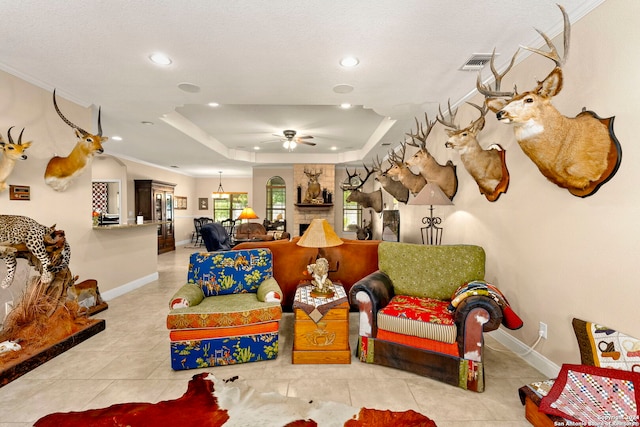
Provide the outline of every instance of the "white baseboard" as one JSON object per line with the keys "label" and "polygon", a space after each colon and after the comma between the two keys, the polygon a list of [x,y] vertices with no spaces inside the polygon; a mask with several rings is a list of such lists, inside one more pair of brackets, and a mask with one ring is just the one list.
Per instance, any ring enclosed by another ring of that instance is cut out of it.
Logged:
{"label": "white baseboard", "polygon": [[531,348],[506,332],[501,328],[498,329],[487,334],[490,336],[513,352],[518,355],[530,365],[550,378],[556,378],[560,371],[561,367],[534,350],[528,353],[527,352]]}
{"label": "white baseboard", "polygon": [[145,285],[158,279],[158,272],[153,273],[135,280],[113,289],[108,290],[104,292],[101,291],[101,295],[104,300],[108,301],[117,297],[125,294],[141,287]]}

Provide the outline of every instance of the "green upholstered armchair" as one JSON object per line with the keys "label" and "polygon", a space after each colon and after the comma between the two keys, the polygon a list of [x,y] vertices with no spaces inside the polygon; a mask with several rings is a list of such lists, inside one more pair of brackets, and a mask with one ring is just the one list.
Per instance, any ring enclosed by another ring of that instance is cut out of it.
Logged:
{"label": "green upholstered armchair", "polygon": [[483,350],[483,333],[497,329],[503,321],[503,307],[508,304],[497,289],[483,281],[485,272],[485,252],[481,247],[469,245],[435,246],[390,242],[380,242],[378,249],[378,270],[359,281],[350,290],[351,303],[357,303],[360,313],[358,355],[361,361],[383,365],[406,370],[470,390],[484,391]]}

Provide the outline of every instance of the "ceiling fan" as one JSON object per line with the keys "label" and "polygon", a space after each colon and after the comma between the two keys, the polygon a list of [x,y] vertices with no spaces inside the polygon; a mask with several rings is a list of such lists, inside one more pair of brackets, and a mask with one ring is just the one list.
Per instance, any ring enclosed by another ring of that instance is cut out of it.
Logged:
{"label": "ceiling fan", "polygon": [[292,151],[298,144],[302,144],[311,146],[315,146],[317,144],[313,142],[305,141],[308,139],[313,139],[314,137],[310,135],[306,135],[296,136],[297,132],[294,130],[283,130],[282,135],[278,134],[272,134],[275,136],[280,138],[278,140],[264,141],[264,143],[277,142],[283,142],[283,148]]}

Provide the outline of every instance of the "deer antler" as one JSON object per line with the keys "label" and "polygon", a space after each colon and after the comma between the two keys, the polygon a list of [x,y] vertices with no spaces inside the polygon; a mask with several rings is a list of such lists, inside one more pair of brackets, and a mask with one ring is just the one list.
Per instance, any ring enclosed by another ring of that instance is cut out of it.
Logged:
{"label": "deer antler", "polygon": [[495,67],[494,58],[495,60],[495,47],[490,60],[490,68],[495,80],[495,88],[491,88],[491,85],[484,85],[481,81],[481,74],[479,71],[477,78],[476,87],[479,93],[480,93],[486,97],[513,97],[517,90],[514,85],[514,91],[510,92],[501,92],[500,89],[502,79],[511,69],[515,63],[515,60],[519,51],[519,49],[515,52],[508,66],[503,73],[499,73]]}
{"label": "deer antler", "polygon": [[570,23],[569,18],[563,6],[559,4],[558,5],[563,15],[564,29],[563,33],[564,41],[564,57],[560,57],[555,46],[547,35],[537,28],[536,31],[542,36],[550,50],[549,52],[525,46],[521,46],[522,48],[541,55],[555,62],[557,67],[561,67],[566,61],[568,56],[570,40]]}
{"label": "deer antler", "polygon": [[[416,134],[406,133],[406,135],[412,137],[412,142],[407,142],[408,145],[421,148],[426,150],[426,141],[434,126],[437,121],[430,121],[426,112],[425,113],[426,130],[419,122],[417,118],[415,118],[416,124]],[[421,144],[419,145],[415,143],[415,139],[421,141]]]}
{"label": "deer antler", "polygon": [[457,108],[454,110],[451,109],[450,100],[448,100],[448,111],[449,119],[447,122],[444,118],[444,115],[441,110],[440,104],[438,108],[439,113],[436,120],[445,126],[459,131],[459,126],[455,122],[455,118],[457,114],[458,110]]}
{"label": "deer antler", "polygon": [[404,162],[405,154],[406,150],[406,146],[404,142],[400,142],[400,150],[401,156],[398,156],[396,152],[392,149],[389,153],[389,157],[391,163],[392,162],[398,165],[402,165]]}

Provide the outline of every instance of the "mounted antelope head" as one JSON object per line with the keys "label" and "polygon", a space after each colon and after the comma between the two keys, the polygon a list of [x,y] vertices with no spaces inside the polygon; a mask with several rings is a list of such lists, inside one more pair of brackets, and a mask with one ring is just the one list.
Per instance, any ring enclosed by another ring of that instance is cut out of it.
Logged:
{"label": "mounted antelope head", "polygon": [[58,106],[56,100],[55,89],[53,95],[53,101],[56,112],[65,123],[74,129],[78,140],[75,146],[68,157],[62,157],[56,156],[50,159],[45,171],[45,183],[57,191],[65,191],[75,177],[79,175],[90,165],[94,155],[103,153],[102,143],[107,141],[109,137],[103,137],[100,116],[100,109],[98,116],[98,133],[95,135],[84,130],[70,121],[63,115]]}
{"label": "mounted antelope head", "polygon": [[17,143],[14,143],[11,133],[12,127],[10,127],[7,133],[8,141],[10,142],[6,143],[0,135],[0,152],[2,152],[2,156],[0,159],[0,192],[3,192],[7,187],[6,181],[13,170],[17,160],[26,160],[27,156],[23,153],[31,146],[31,141],[22,143],[22,136],[24,131],[24,127],[19,136]]}
{"label": "mounted antelope head", "polygon": [[384,190],[395,198],[398,202],[406,203],[409,198],[409,190],[400,182],[393,179],[388,175],[387,170],[383,170],[381,161],[377,155],[372,168],[376,174],[375,179],[380,182],[381,185]]}
{"label": "mounted antelope head", "polygon": [[552,60],[556,66],[534,89],[523,93],[493,91],[480,83],[479,78],[477,85],[479,92],[485,95],[488,107],[495,112],[500,122],[514,125],[515,137],[524,152],[536,165],[545,177],[560,187],[566,188],[573,194],[580,197],[585,197],[594,193],[616,173],[621,160],[621,148],[613,132],[613,119],[600,119],[594,112],[584,111],[574,118],[563,116],[551,103],[552,97],[559,93],[563,84],[562,66],[566,60],[568,54],[570,35],[570,24],[566,11],[559,4],[564,20],[564,58],[560,57],[556,48],[547,35],[537,29],[549,48],[548,52],[527,47],[524,48]]}
{"label": "mounted antelope head", "polygon": [[[444,166],[439,164],[426,148],[426,140],[437,121],[430,121],[425,112],[426,129],[425,130],[416,117],[416,134],[409,133],[405,134],[411,137],[412,141],[406,144],[420,149],[405,163],[410,167],[416,167],[427,182],[432,182],[438,185],[443,191],[449,199],[453,199],[457,191],[458,183],[456,168],[450,160]],[[419,146],[414,140],[420,141]]]}
{"label": "mounted antelope head", "polygon": [[393,151],[389,151],[389,160],[392,165],[387,174],[394,180],[399,181],[414,195],[418,194],[427,183],[426,179],[421,174],[415,175],[404,162],[404,158],[406,153],[406,143],[402,142],[400,150],[401,155],[399,156]]}
{"label": "mounted antelope head", "polygon": [[486,105],[480,107],[472,103],[467,103],[479,110],[480,116],[467,127],[461,130],[455,122],[457,110],[453,111],[448,106],[449,120],[445,121],[443,113],[439,109],[438,121],[448,128],[444,130],[449,137],[445,145],[459,152],[461,160],[465,168],[476,182],[481,193],[491,202],[497,200],[501,194],[507,191],[509,180],[509,175],[505,161],[505,152],[500,145],[495,144],[485,150],[480,145],[477,139],[477,135],[485,127],[485,116],[488,111]]}
{"label": "mounted antelope head", "polygon": [[382,199],[382,193],[380,189],[373,192],[367,193],[362,192],[361,189],[365,183],[374,171],[369,169],[363,164],[364,167],[367,174],[363,181],[356,170],[353,174],[349,173],[347,168],[347,180],[342,184],[340,186],[343,191],[348,191],[350,192],[346,200],[348,202],[355,202],[364,208],[372,208],[377,213],[381,213],[383,208]]}

